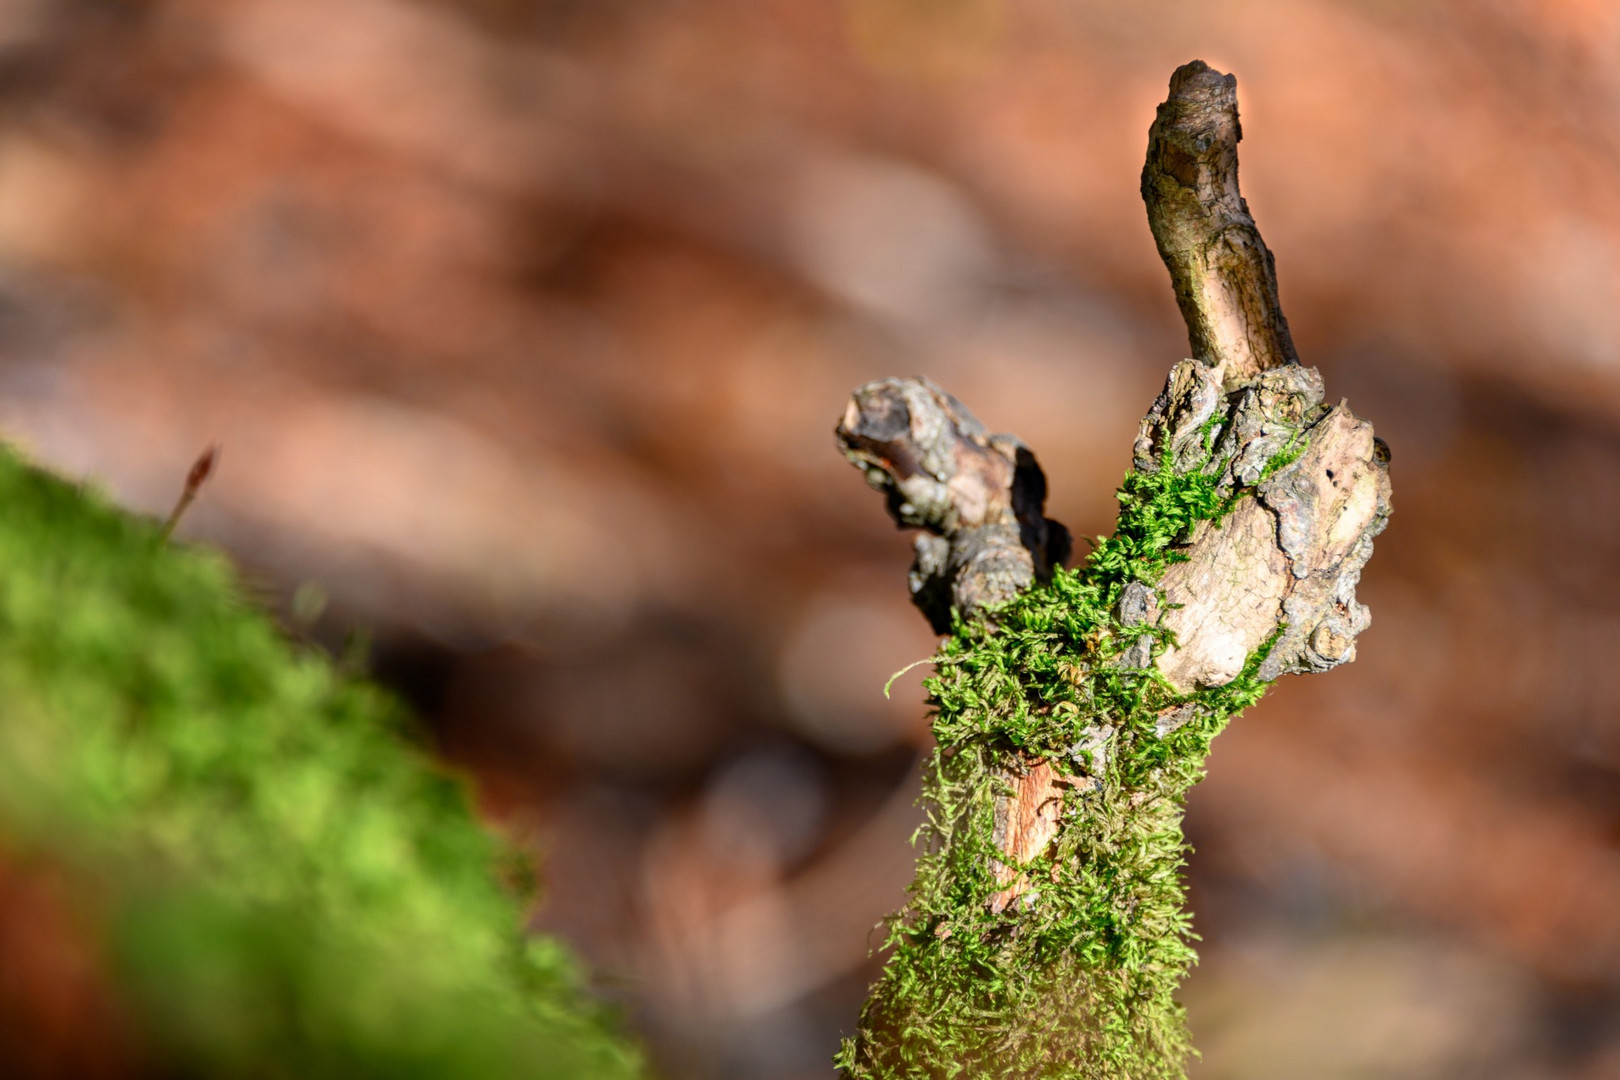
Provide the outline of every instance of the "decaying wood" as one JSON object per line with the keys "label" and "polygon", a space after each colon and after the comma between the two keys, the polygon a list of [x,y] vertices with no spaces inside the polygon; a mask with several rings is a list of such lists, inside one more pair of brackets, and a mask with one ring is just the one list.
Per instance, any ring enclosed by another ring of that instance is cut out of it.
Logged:
{"label": "decaying wood", "polygon": [[1009,792],[997,800],[994,842],[1009,858],[993,868],[997,881],[1006,887],[992,897],[988,906],[998,913],[1030,889],[1031,884],[1019,865],[1043,855],[1057,833],[1063,805],[1063,788],[1052,765],[1035,759],[1023,773],[1002,778],[1009,783]]}
{"label": "decaying wood", "polygon": [[[1328,405],[1318,371],[1300,366],[1278,300],[1273,261],[1238,190],[1236,145],[1240,136],[1234,79],[1195,61],[1177,70],[1151,129],[1141,187],[1152,228],[1187,325],[1194,358],[1177,363],[1142,423],[1134,449],[1135,470],[1205,470],[1234,501],[1220,522],[1204,522],[1177,542],[1184,560],[1171,565],[1155,588],[1136,582],[1125,589],[1117,615],[1124,628],[1143,627],[1144,635],[1112,664],[1153,665],[1181,692],[1227,684],[1269,643],[1260,677],[1325,670],[1350,660],[1371,616],[1354,596],[1360,573],[1391,511],[1387,448],[1344,402]],[[1046,483],[1029,449],[1012,436],[987,434],[965,407],[926,379],[888,380],[858,389],[837,431],[845,454],[885,494],[896,523],[923,529],[912,574],[912,595],[938,631],[949,627],[952,609],[967,617],[1045,577],[1067,552],[1067,532],[1041,515]],[[1002,889],[989,900],[992,911],[1022,910],[1018,899],[1039,889],[1024,866],[1049,852],[1064,826],[1064,787],[1102,770],[1114,731],[1104,718],[1070,752],[1064,770],[1034,757],[998,773],[993,839],[1002,856],[992,870]],[[1198,705],[1167,708],[1155,727],[1161,738],[1195,717]],[[1153,655],[1153,626],[1168,630],[1170,645]]]}
{"label": "decaying wood", "polygon": [[1220,371],[1228,387],[1284,363],[1299,362],[1278,298],[1274,262],[1238,189],[1237,143],[1241,138],[1234,79],[1196,60],[1176,70],[1152,128],[1140,186],[1159,251],[1169,269],[1195,358]]}
{"label": "decaying wood", "polygon": [[1071,538],[1064,527],[1043,517],[1047,480],[1032,452],[1014,436],[990,433],[965,406],[925,377],[875,381],[856,390],[835,433],[842,449],[874,488],[885,493],[889,511],[899,527],[919,528],[910,580],[912,598],[938,633],[949,632],[952,609],[969,616],[1011,598],[1034,581],[1046,579],[1068,556]]}
{"label": "decaying wood", "polygon": [[[1354,598],[1359,575],[1391,510],[1387,457],[1368,423],[1355,417],[1344,403],[1322,411],[1322,381],[1315,369],[1287,366],[1270,369],[1228,395],[1219,392],[1217,371],[1192,360],[1180,363],[1145,420],[1137,442],[1136,469],[1156,469],[1162,454],[1188,454],[1188,433],[1201,454],[1205,424],[1220,410],[1217,458],[1225,460],[1229,484],[1256,485],[1254,497],[1243,498],[1219,525],[1205,522],[1185,546],[1187,560],[1171,567],[1160,584],[1167,606],[1163,621],[1176,640],[1157,660],[1161,672],[1181,691],[1225,684],[1238,675],[1248,657],[1277,634],[1259,674],[1263,677],[1324,670],[1353,659],[1355,637],[1370,624],[1370,612]],[[1299,456],[1267,477],[1261,474],[1266,463],[1297,441]]]}

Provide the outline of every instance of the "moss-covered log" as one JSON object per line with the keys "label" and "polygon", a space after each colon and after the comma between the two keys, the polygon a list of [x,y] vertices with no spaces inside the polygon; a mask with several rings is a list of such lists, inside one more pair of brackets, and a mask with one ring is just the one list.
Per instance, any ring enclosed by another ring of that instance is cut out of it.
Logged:
{"label": "moss-covered log", "polygon": [[937,745],[925,778],[921,860],[907,907],[889,922],[889,961],[837,1063],[851,1078],[993,1077],[1182,1078],[1191,1047],[1176,991],[1195,958],[1181,877],[1183,796],[1202,774],[1211,739],[1281,673],[1319,671],[1349,660],[1370,616],[1354,597],[1360,571],[1389,515],[1388,454],[1364,421],[1325,400],[1320,375],[1297,364],[1277,300],[1272,261],[1236,188],[1236,82],[1196,62],[1177,71],[1152,131],[1143,184],[1149,215],[1189,327],[1195,358],[1177,364],[1142,424],[1116,527],[1076,570],[1054,565],[1053,542],[1063,531],[1040,514],[1045,483],[1031,453],[1016,438],[988,435],[964,407],[924,380],[890,380],[859,389],[837,432],[846,455],[884,492],[899,524],[921,527],[912,594],[937,626],[944,601],[951,629],[928,685]]}
{"label": "moss-covered log", "polygon": [[[638,1076],[640,1059],[583,991],[565,948],[524,932],[524,898],[501,880],[521,863],[475,820],[464,788],[410,744],[408,718],[394,699],[285,638],[249,600],[223,557],[167,544],[162,529],[0,452],[0,865],[49,868],[85,915],[103,973],[134,1033],[118,1076],[479,1080]],[[19,1066],[0,1037],[0,1073]],[[101,1031],[80,1031],[63,1037],[100,1039]]]}

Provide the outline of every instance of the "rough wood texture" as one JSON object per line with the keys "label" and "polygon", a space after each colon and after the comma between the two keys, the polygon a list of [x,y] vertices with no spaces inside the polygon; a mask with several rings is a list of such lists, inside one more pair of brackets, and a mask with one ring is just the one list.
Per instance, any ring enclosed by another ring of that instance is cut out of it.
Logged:
{"label": "rough wood texture", "polygon": [[[1282,674],[1325,670],[1354,658],[1354,638],[1370,624],[1370,613],[1354,598],[1359,576],[1390,513],[1389,457],[1366,422],[1355,417],[1344,403],[1323,409],[1322,379],[1315,369],[1287,366],[1268,370],[1230,394],[1221,394],[1215,372],[1192,360],[1175,367],[1163,392],[1143,422],[1134,466],[1140,470],[1157,468],[1163,455],[1203,453],[1203,431],[1213,422],[1220,432],[1212,460],[1221,464],[1227,488],[1253,487],[1220,524],[1204,523],[1185,546],[1186,561],[1171,567],[1159,584],[1167,605],[1163,620],[1176,642],[1157,659],[1161,672],[1180,690],[1222,685],[1237,676],[1249,656],[1278,634],[1259,674],[1268,680]],[[1292,446],[1298,450],[1294,459],[1264,476],[1266,465]]]}
{"label": "rough wood texture", "polygon": [[1218,370],[1229,387],[1272,367],[1299,362],[1278,298],[1274,262],[1238,189],[1237,143],[1242,137],[1237,107],[1235,77],[1212,70],[1199,60],[1177,69],[1151,130],[1141,189],[1158,249],[1170,272],[1178,303],[1187,325],[1193,357]]}
{"label": "rough wood texture", "polygon": [[1068,556],[1071,540],[1064,526],[1043,516],[1047,481],[1032,452],[1014,436],[990,433],[964,405],[925,377],[877,380],[856,390],[835,433],[844,454],[887,499],[888,509],[899,527],[920,528],[909,582],[912,598],[939,634],[950,631],[952,609],[968,617],[1012,597],[1034,581],[1044,581]]}
{"label": "rough wood texture", "polygon": [[997,880],[1006,887],[992,897],[988,905],[998,913],[1031,888],[1028,877],[1018,866],[1042,855],[1056,836],[1063,807],[1063,784],[1050,763],[1036,760],[1020,774],[1003,776],[1011,791],[997,799],[994,836],[996,845],[1008,858],[994,868]]}

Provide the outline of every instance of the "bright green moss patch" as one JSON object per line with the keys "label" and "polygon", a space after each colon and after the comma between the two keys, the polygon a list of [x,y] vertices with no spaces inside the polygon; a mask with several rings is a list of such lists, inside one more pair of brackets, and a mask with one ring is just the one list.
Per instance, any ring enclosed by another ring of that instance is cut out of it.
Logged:
{"label": "bright green moss patch", "polygon": [[[936,658],[937,674],[927,682],[938,745],[925,776],[919,865],[908,906],[888,927],[890,958],[853,1039],[846,1041],[837,1062],[847,1075],[865,1080],[950,1077],[1069,1077],[1090,1080],[1180,1080],[1191,1051],[1177,989],[1196,958],[1180,873],[1187,849],[1180,828],[1185,791],[1201,777],[1212,737],[1267,688],[1256,674],[1271,645],[1259,649],[1238,678],[1219,688],[1179,694],[1151,664],[1168,642],[1152,620],[1124,615],[1128,590],[1163,605],[1156,585],[1196,526],[1219,522],[1252,489],[1232,482],[1228,454],[1216,454],[1219,412],[1197,432],[1189,461],[1166,452],[1156,468],[1132,471],[1119,491],[1119,524],[1079,570],[1063,570],[979,622],[959,623]],[[996,804],[1035,760],[1054,767],[1063,796],[1062,826],[1047,853],[1015,868],[1029,885],[1001,911],[991,902],[1007,885],[996,833]],[[1299,452],[1291,439],[1275,463]]]}
{"label": "bright green moss patch", "polygon": [[164,1076],[385,1078],[627,1077],[640,1074],[640,1060],[583,991],[572,960],[559,945],[523,934],[523,899],[502,888],[497,870],[509,853],[473,818],[465,791],[402,737],[407,719],[392,697],[340,674],[326,658],[294,647],[244,597],[229,566],[220,556],[164,545],[154,524],[128,516],[0,450],[0,850],[43,853],[66,868],[102,914],[111,966]]}

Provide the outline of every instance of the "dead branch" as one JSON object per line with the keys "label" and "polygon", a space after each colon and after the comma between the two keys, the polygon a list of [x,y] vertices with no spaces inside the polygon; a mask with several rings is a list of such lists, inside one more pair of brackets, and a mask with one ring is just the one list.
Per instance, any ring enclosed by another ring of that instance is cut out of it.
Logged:
{"label": "dead branch", "polygon": [[[1370,426],[1340,404],[1326,404],[1321,375],[1300,365],[1278,299],[1271,256],[1237,187],[1236,80],[1196,61],[1176,70],[1150,133],[1141,191],[1184,318],[1194,357],[1178,363],[1140,425],[1132,467],[1138,476],[1200,477],[1224,502],[1174,542],[1170,565],[1117,587],[1117,606],[1097,639],[1120,638],[1125,644],[1076,665],[1076,683],[1155,666],[1171,702],[1144,731],[1126,730],[1127,718],[1097,715],[1064,754],[1037,754],[993,742],[940,748],[938,761],[980,761],[994,792],[988,838],[946,823],[941,844],[977,844],[992,855],[979,914],[1016,940],[1024,923],[1053,914],[1021,902],[1053,889],[1030,871],[1062,849],[1069,830],[1117,831],[1134,815],[1155,815],[1150,828],[1178,828],[1182,790],[1108,772],[1112,756],[1200,720],[1212,735],[1233,708],[1209,694],[1240,678],[1323,671],[1355,657],[1355,639],[1371,622],[1354,593],[1375,538],[1391,513],[1387,451]],[[1032,452],[1013,436],[989,435],[965,407],[926,379],[889,379],[857,389],[836,434],[845,455],[886,495],[890,513],[901,526],[921,529],[911,576],[912,597],[941,633],[1046,582],[1067,555],[1068,534],[1042,514],[1046,482]],[[1104,1053],[1106,1038],[1133,1038],[1138,1070],[1128,1075],[1180,1076],[1185,1043],[1176,1033],[1107,1035],[1107,1024],[1050,1017],[999,1016],[978,999],[966,1013],[987,1032],[981,1044],[940,1035],[942,1049],[930,1051],[926,1019],[908,1016],[900,999],[926,977],[927,941],[891,961],[840,1061],[849,1074],[887,1077],[904,1062],[909,1075],[948,1074],[965,1052],[989,1075],[1024,1075],[1015,1063],[1026,1051],[1078,1068],[1083,1076],[1124,1076],[1102,1060],[1120,1060],[1118,1047]],[[1052,999],[1082,1015],[1091,1005],[1071,983]],[[902,918],[937,921],[942,942],[956,930],[938,914],[912,909]]]}
{"label": "dead branch", "polygon": [[1141,189],[1158,249],[1171,275],[1175,293],[1188,330],[1193,357],[1220,371],[1228,386],[1247,379],[1266,369],[1299,362],[1278,298],[1274,262],[1238,189],[1237,143],[1242,137],[1237,108],[1235,77],[1212,70],[1200,60],[1180,67],[1172,77],[1167,100],[1159,106],[1141,179]]}

